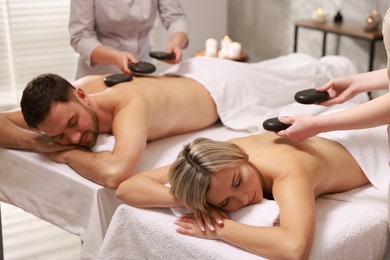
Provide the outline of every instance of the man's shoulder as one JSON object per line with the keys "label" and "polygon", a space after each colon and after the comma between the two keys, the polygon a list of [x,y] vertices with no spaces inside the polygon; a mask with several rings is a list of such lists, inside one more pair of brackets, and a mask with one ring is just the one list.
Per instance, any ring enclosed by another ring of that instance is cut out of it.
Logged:
{"label": "man's shoulder", "polygon": [[107,87],[104,83],[104,77],[107,75],[89,75],[91,76],[86,76],[77,80],[73,82],[73,86],[77,88],[83,89],[85,91],[89,94],[91,94],[103,91],[108,88]]}

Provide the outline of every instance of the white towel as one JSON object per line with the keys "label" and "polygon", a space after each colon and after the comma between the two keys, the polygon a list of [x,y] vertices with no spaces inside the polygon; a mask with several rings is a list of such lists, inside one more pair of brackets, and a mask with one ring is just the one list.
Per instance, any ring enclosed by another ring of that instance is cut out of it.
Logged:
{"label": "white towel", "polygon": [[316,200],[316,229],[310,259],[314,260],[325,259],[389,259],[384,257],[384,254],[389,246],[389,234],[387,231],[387,213],[385,200],[386,194],[370,185],[341,194],[327,195]]}
{"label": "white towel", "polygon": [[[277,204],[274,200],[269,200],[264,198],[260,203],[248,206],[234,212],[230,212],[229,216],[231,219],[247,225],[258,226],[272,226],[278,222],[279,212],[279,208]],[[180,217],[184,215],[192,213],[191,211],[184,207],[180,206],[181,207],[172,207],[170,208],[172,212],[176,217]],[[168,183],[164,185],[167,187],[171,187],[172,186]]]}
{"label": "white towel", "polygon": [[390,182],[390,171],[389,164],[390,152],[387,141],[387,126],[380,126],[375,128],[346,131],[336,131],[320,134],[319,136],[327,138],[338,142],[341,144],[351,153],[362,169],[371,183],[377,188],[383,190],[387,190]]}
{"label": "white towel", "polygon": [[[202,239],[178,234],[175,230],[176,226],[174,222],[176,218],[168,208],[144,209],[135,208],[124,204],[119,206],[114,215],[98,256],[98,260],[115,259],[127,260],[138,259],[183,259],[234,260],[238,259],[253,260],[264,259],[244,250],[221,241]],[[310,259],[317,260],[340,259],[382,259],[389,242],[389,237],[387,229],[387,219],[385,211],[386,202],[373,206],[368,200],[359,201],[359,198],[370,197],[374,198],[379,197],[382,202],[386,197],[385,193],[378,194],[379,190],[368,185],[341,195],[348,197],[352,201],[340,201],[321,197],[316,200],[317,215],[316,220],[316,231]],[[253,212],[254,216],[258,214]]]}
{"label": "white towel", "polygon": [[246,130],[253,133],[263,131],[262,122],[268,118],[283,115],[290,115],[301,111],[306,114],[318,114],[324,111],[326,107],[316,106],[306,106],[295,103],[294,96],[297,91],[309,88],[314,88],[325,83],[331,78],[342,75],[348,75],[356,70],[352,62],[343,57],[335,56],[319,59],[298,53],[288,55],[257,63],[249,64],[208,57],[197,57],[186,60],[168,69],[164,74],[178,75],[191,78],[203,85],[210,93],[215,102],[220,119],[225,126],[237,130]]}
{"label": "white towel", "polygon": [[[230,212],[229,215],[231,219],[244,224],[254,226],[272,226],[276,223],[278,223],[279,212],[279,208],[276,202],[273,200],[262,199],[261,203],[248,206],[234,212]],[[191,213],[187,208],[183,207],[172,207],[171,210],[174,215],[178,217],[182,216],[186,214]]]}
{"label": "white towel", "polygon": [[265,259],[258,256],[237,248],[221,241],[204,239],[178,234],[174,222],[176,218],[169,208],[141,209],[122,204],[118,207],[112,219],[104,241],[98,255],[98,260],[115,259],[127,260],[150,259],[158,259],[165,260],[176,259],[183,260],[200,259],[217,260],[221,259],[228,260],[244,259],[249,260],[256,260]]}

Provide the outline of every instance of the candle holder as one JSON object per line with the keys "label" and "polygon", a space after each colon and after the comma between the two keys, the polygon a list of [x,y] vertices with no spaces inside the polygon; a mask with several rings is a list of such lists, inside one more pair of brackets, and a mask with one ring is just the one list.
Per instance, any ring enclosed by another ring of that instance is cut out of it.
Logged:
{"label": "candle holder", "polygon": [[379,1],[377,0],[373,0],[374,4],[374,8],[373,9],[367,16],[364,21],[364,30],[367,31],[374,31],[378,30],[382,22],[382,18],[381,15],[378,10],[379,10]]}
{"label": "candle holder", "polygon": [[365,20],[364,23],[364,30],[367,31],[374,31],[378,30],[381,24],[382,20],[382,18],[380,14],[377,10],[372,10],[368,15]]}
{"label": "candle holder", "polygon": [[312,20],[318,23],[326,23],[327,19],[327,12],[322,8],[317,8],[314,12],[313,10],[312,16]]}

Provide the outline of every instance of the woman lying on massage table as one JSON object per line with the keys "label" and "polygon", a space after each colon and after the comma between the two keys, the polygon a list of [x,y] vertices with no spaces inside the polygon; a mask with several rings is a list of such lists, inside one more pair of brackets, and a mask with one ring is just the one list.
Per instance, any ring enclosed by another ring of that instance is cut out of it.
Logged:
{"label": "woman lying on massage table", "polygon": [[[185,206],[196,213],[179,218],[176,222],[178,233],[202,238],[219,239],[263,257],[275,259],[287,258],[296,259],[308,259],[312,245],[315,228],[315,198],[326,193],[343,192],[367,184],[368,180],[357,162],[347,149],[338,142],[318,137],[314,137],[299,143],[279,137],[272,133],[268,133],[233,139],[228,142],[215,141],[200,137],[184,147],[175,162],[171,165],[134,176],[121,184],[117,190],[117,196],[125,202],[137,207],[162,207]],[[230,220],[224,212],[235,211],[243,207],[261,202],[263,198],[271,194],[280,207],[280,226],[264,227],[249,226]],[[169,181],[171,188],[165,186]]]}

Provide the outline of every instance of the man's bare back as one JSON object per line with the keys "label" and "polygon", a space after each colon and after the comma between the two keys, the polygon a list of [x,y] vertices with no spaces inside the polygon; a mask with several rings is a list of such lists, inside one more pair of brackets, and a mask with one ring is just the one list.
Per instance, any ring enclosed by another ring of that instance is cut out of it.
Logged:
{"label": "man's bare back", "polygon": [[100,126],[101,132],[112,132],[111,126],[114,115],[123,108],[128,107],[133,110],[135,109],[140,114],[147,113],[148,140],[153,140],[162,137],[169,136],[201,129],[211,125],[218,119],[215,104],[207,90],[201,85],[194,80],[182,77],[167,76],[161,77],[140,77],[134,76],[132,81],[118,84],[110,88],[106,87],[103,81],[104,76],[94,76],[78,80],[74,85],[83,89],[89,93],[96,100],[99,105],[101,113],[98,112],[99,121],[104,122],[99,118],[109,118],[112,120],[105,120],[103,125]]}
{"label": "man's bare back", "polygon": [[348,190],[368,183],[368,179],[352,155],[340,144],[331,140],[318,137],[314,137],[302,142],[294,142],[286,138],[281,138],[272,133],[267,134],[255,135],[231,140],[237,144],[250,155],[250,160],[259,171],[266,181],[267,193],[272,193],[273,184],[292,175],[300,175],[309,181],[316,197],[322,194],[339,192]]}
{"label": "man's bare back", "polygon": [[[71,88],[74,101],[53,103],[48,114],[43,121],[38,124],[37,128],[47,135],[53,137],[64,145],[78,145],[92,147],[96,141],[99,133],[109,133],[115,136],[115,144],[112,151],[93,152],[75,149],[48,155],[55,161],[68,164],[84,177],[111,188],[116,188],[119,183],[133,175],[143,154],[147,141],[202,129],[215,123],[218,119],[215,103],[206,89],[194,80],[182,77],[139,77],[135,76],[131,82],[121,83],[109,88],[104,85],[103,76],[91,76],[77,81]],[[67,84],[57,77],[65,85]]]}

